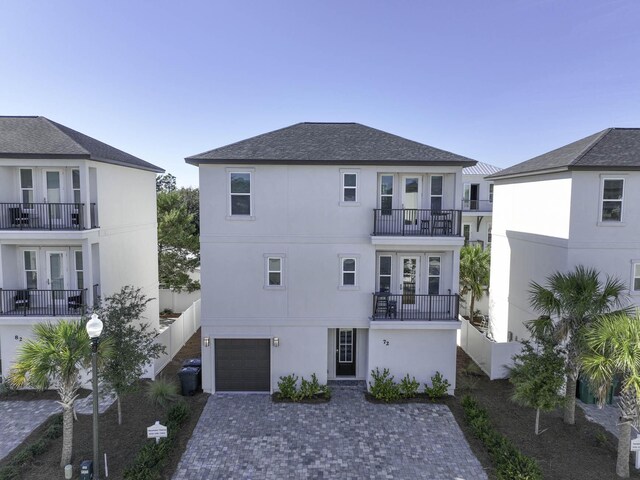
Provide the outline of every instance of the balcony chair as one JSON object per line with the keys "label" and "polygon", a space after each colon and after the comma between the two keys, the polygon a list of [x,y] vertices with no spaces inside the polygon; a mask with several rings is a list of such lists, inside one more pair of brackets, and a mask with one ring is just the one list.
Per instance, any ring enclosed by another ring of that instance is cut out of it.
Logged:
{"label": "balcony chair", "polygon": [[397,318],[397,300],[389,300],[388,303],[386,311],[386,317],[389,318],[393,317],[394,319]]}
{"label": "balcony chair", "polygon": [[77,295],[69,296],[67,300],[67,305],[69,310],[72,311],[78,310],[83,308],[84,304],[82,297],[82,293]]}
{"label": "balcony chair", "polygon": [[15,307],[17,309],[22,308],[26,309],[30,308],[30,294],[28,290],[19,290],[14,297]]}
{"label": "balcony chair", "polygon": [[13,227],[19,226],[28,226],[30,222],[29,213],[25,212],[19,207],[9,207],[9,213],[11,224]]}

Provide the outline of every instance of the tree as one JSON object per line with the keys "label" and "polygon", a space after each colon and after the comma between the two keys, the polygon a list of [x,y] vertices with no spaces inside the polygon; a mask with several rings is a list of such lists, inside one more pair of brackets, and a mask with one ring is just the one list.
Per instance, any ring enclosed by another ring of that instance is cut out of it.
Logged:
{"label": "tree", "polygon": [[470,294],[470,320],[473,320],[475,304],[476,299],[481,299],[489,283],[490,273],[490,255],[489,250],[483,250],[481,246],[477,245],[468,245],[463,247],[460,252],[460,267],[459,271],[461,290],[462,295]]}
{"label": "tree", "polygon": [[[91,343],[86,330],[85,321],[62,320],[57,323],[40,323],[33,327],[34,338],[28,341],[19,349],[17,360],[10,373],[9,380],[10,384],[19,388],[27,386],[42,390],[51,386],[56,389],[60,397],[59,403],[63,408],[63,442],[60,466],[71,464],[73,443],[73,414],[74,404],[81,386],[80,370],[90,366],[91,350]],[[101,342],[99,346],[99,354],[102,358],[110,354],[110,342]]]}
{"label": "tree", "polygon": [[594,389],[599,405],[603,406],[616,374],[621,380],[620,409],[618,451],[616,469],[617,475],[624,478],[629,477],[629,447],[632,426],[640,427],[640,314],[637,310],[634,315],[630,316],[624,313],[618,313],[598,318],[584,335],[585,348],[582,357],[583,372],[588,377],[590,386]]}
{"label": "tree", "polygon": [[565,379],[564,368],[564,358],[562,350],[552,338],[544,336],[536,339],[535,343],[528,340],[523,341],[523,348],[521,353],[513,356],[514,365],[510,370],[510,381],[514,386],[512,400],[523,406],[536,409],[535,434],[539,436],[539,429],[540,411],[552,411],[564,402],[564,397],[558,393],[564,384]]}
{"label": "tree", "polygon": [[166,193],[176,191],[176,177],[169,173],[165,174],[161,174],[156,177],[156,192],[158,193],[162,192]]}
{"label": "tree", "polygon": [[626,287],[621,281],[607,276],[604,284],[600,281],[599,274],[595,269],[577,266],[573,272],[567,273],[556,272],[547,278],[547,284],[543,286],[535,282],[530,283],[530,303],[533,309],[542,314],[538,319],[532,321],[532,327],[537,334],[551,335],[557,343],[562,343],[565,351],[566,395],[564,410],[564,423],[575,424],[575,397],[576,385],[581,369],[580,357],[583,332],[597,317],[621,308],[623,298]]}
{"label": "tree", "polygon": [[117,293],[104,299],[102,304],[97,312],[104,324],[102,336],[110,340],[114,346],[114,355],[106,360],[99,376],[103,383],[115,393],[118,413],[118,424],[122,425],[122,417],[121,400],[122,396],[138,388],[138,381],[144,372],[145,365],[165,352],[164,346],[155,343],[156,331],[150,328],[150,324],[141,321],[142,315],[151,300],[141,293],[141,289],[130,286],[125,286]]}

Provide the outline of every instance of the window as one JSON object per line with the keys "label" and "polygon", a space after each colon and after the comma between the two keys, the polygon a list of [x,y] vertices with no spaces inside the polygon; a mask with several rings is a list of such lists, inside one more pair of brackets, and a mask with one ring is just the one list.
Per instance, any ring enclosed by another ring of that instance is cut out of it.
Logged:
{"label": "window", "polygon": [[606,222],[613,221],[620,222],[622,215],[623,189],[624,183],[624,179],[603,179],[602,198],[602,208],[601,221]]}
{"label": "window", "polygon": [[463,230],[464,244],[467,245],[469,244],[470,238],[470,232],[471,226],[468,224],[463,224]]}
{"label": "window", "polygon": [[428,256],[428,295],[438,295],[440,292],[440,282],[441,264],[441,260],[439,256]]}
{"label": "window", "polygon": [[341,262],[342,270],[342,286],[356,286],[356,258],[342,258]]}
{"label": "window", "polygon": [[76,203],[81,203],[80,190],[80,174],[79,170],[75,169],[73,170],[72,171],[72,180],[73,198],[73,202]]}
{"label": "window", "polygon": [[34,202],[34,194],[33,175],[33,171],[30,169],[20,169],[20,180],[21,196],[23,204],[29,204]]}
{"label": "window", "polygon": [[353,329],[339,329],[339,357],[338,359],[339,363],[353,363]]}
{"label": "window", "polygon": [[633,266],[633,291],[640,291],[640,263],[634,263]]}
{"label": "window", "polygon": [[383,215],[391,215],[392,206],[393,190],[393,175],[382,175],[380,178],[380,207]]}
{"label": "window", "polygon": [[353,172],[343,172],[342,175],[343,182],[342,185],[343,192],[342,193],[342,202],[357,202],[357,173]]}
{"label": "window", "polygon": [[488,231],[487,238],[487,242],[490,246],[492,239],[492,225],[490,224],[488,224]]}
{"label": "window", "polygon": [[251,201],[251,172],[230,172],[230,212],[232,216],[239,215],[250,216],[252,208]]}
{"label": "window", "polygon": [[390,292],[391,288],[392,262],[392,257],[388,255],[381,255],[379,258],[379,292]]}
{"label": "window", "polygon": [[38,289],[37,280],[37,251],[24,251],[24,261],[25,281],[25,285],[27,289]]}
{"label": "window", "polygon": [[84,289],[83,266],[83,258],[81,249],[74,252],[75,265],[76,281],[76,285],[77,289]]}
{"label": "window", "polygon": [[442,209],[443,185],[443,176],[440,175],[436,176],[431,176],[431,195],[430,208],[437,211]]}
{"label": "window", "polygon": [[489,184],[489,202],[492,203],[493,203],[494,189],[494,184]]}
{"label": "window", "polygon": [[282,257],[268,257],[267,261],[268,277],[268,286],[282,286]]}

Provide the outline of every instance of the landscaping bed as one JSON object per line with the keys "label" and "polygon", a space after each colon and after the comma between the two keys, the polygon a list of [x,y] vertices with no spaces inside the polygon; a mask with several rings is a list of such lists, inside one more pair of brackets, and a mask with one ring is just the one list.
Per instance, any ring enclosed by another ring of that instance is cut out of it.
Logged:
{"label": "landscaping bed", "polygon": [[[474,453],[486,469],[490,479],[497,479],[494,467],[482,442],[474,436],[466,421],[461,404],[463,394],[470,394],[488,413],[491,423],[496,430],[507,437],[524,454],[536,460],[545,479],[579,480],[597,480],[618,478],[615,473],[617,438],[597,424],[587,421],[580,407],[576,407],[576,425],[567,425],[563,423],[562,410],[541,414],[541,429],[547,431],[536,437],[534,432],[535,411],[518,405],[511,401],[512,387],[507,380],[497,380],[491,381],[484,375],[468,375],[462,372],[471,360],[462,350],[458,348],[458,369],[456,397],[447,397],[442,401],[450,408],[462,430]],[[632,468],[631,478],[640,480],[640,474]]]}
{"label": "landscaping bed", "polygon": [[407,398],[399,398],[392,401],[387,401],[380,399],[375,398],[370,392],[365,392],[365,399],[371,403],[378,404],[400,404],[423,403],[441,403],[446,404],[449,396],[445,396],[437,399],[433,399],[425,393],[419,393],[415,394],[415,396]]}
{"label": "landscaping bed", "polygon": [[292,399],[288,397],[281,397],[280,392],[276,392],[271,395],[273,403],[291,403],[314,404],[321,404],[328,403],[331,399],[330,394],[329,396],[322,394],[316,394],[310,398],[298,399]]}

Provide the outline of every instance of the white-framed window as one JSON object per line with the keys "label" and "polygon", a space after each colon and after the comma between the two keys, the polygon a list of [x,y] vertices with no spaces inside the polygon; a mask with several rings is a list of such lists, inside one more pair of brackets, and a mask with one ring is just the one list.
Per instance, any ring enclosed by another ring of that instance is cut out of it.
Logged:
{"label": "white-framed window", "polygon": [[282,274],[283,260],[281,257],[268,257],[267,264],[267,282],[268,286],[283,286],[282,278]]}
{"label": "white-framed window", "polygon": [[441,263],[441,256],[428,256],[428,295],[438,295],[440,292]]}
{"label": "white-framed window", "polygon": [[391,292],[392,270],[392,255],[380,255],[378,259],[378,292]]}
{"label": "white-framed window", "polygon": [[229,178],[230,206],[230,216],[245,216],[247,217],[252,215],[252,173],[249,171],[229,171]]}
{"label": "white-framed window", "polygon": [[359,185],[358,186],[359,179],[359,170],[352,170],[340,169],[341,186],[340,193],[340,205],[352,206],[359,205],[359,191],[358,193]]}
{"label": "white-framed window", "polygon": [[76,288],[80,290],[84,289],[83,260],[82,250],[74,250],[74,263],[76,283]]}
{"label": "white-framed window", "polygon": [[72,183],[73,199],[73,203],[81,203],[80,188],[80,171],[77,169],[72,169]]}
{"label": "white-framed window", "polygon": [[437,211],[442,209],[443,191],[443,175],[432,175],[430,178],[430,208]]}
{"label": "white-framed window", "polygon": [[489,184],[489,202],[492,203],[493,203],[494,189],[494,184]]}
{"label": "white-framed window", "polygon": [[25,288],[30,289],[38,289],[37,258],[37,251],[29,250],[24,250],[23,253],[23,262],[25,278]]}
{"label": "white-framed window", "polygon": [[21,200],[23,204],[29,204],[34,202],[34,194],[33,169],[20,169],[19,172],[20,178]]}
{"label": "white-framed window", "polygon": [[339,329],[339,350],[338,363],[353,363],[353,329]]}
{"label": "white-framed window", "polygon": [[470,224],[463,224],[463,233],[464,241],[465,245],[468,245],[470,240],[470,236],[471,226]]}
{"label": "white-framed window", "polygon": [[602,183],[601,212],[601,222],[622,222],[624,183],[624,178],[603,178]]}
{"label": "white-framed window", "polygon": [[393,206],[393,189],[394,179],[393,175],[380,175],[380,207],[382,215],[391,215]]}
{"label": "white-framed window", "polygon": [[632,291],[640,293],[640,264],[639,262],[636,262],[632,263]]}
{"label": "white-framed window", "polygon": [[358,282],[357,279],[357,269],[358,255],[339,255],[340,265],[340,289],[357,289]]}

